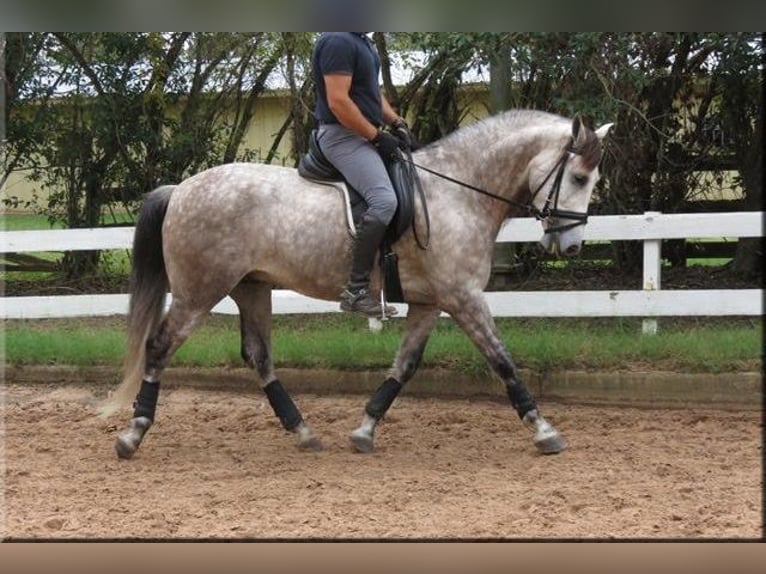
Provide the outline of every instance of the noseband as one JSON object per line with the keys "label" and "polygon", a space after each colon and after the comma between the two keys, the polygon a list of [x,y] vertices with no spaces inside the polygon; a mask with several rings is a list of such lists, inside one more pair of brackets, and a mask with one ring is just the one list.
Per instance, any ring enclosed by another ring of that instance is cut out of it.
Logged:
{"label": "noseband", "polygon": [[[565,167],[570,153],[578,154],[573,147],[573,139],[570,140],[560,157],[526,203],[522,203],[501,196],[425,167],[405,158],[405,161],[420,169],[443,179],[462,186],[502,202],[525,210],[540,221],[547,221],[552,218],[573,220],[573,222],[546,228],[543,233],[552,233],[567,230],[587,223],[588,216],[586,212],[580,212],[558,209],[558,204],[560,189]],[[555,178],[542,209],[537,208],[533,203],[535,198],[555,171]]]}
{"label": "noseband", "polygon": [[[557,162],[532,194],[526,207],[539,221],[547,221],[551,218],[575,220],[571,223],[545,228],[544,233],[552,233],[567,230],[587,223],[588,216],[586,212],[579,212],[557,209],[564,170],[570,154],[578,154],[572,147],[573,143],[571,139]],[[538,209],[533,203],[535,198],[547,181],[557,169],[555,179],[542,210]]]}

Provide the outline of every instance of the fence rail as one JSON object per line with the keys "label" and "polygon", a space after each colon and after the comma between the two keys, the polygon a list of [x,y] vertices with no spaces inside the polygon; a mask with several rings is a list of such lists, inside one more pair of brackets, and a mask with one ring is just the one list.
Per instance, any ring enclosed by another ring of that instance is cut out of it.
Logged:
{"label": "fence rail", "polygon": [[[682,290],[661,291],[661,245],[663,239],[682,239],[762,237],[763,212],[672,214],[648,212],[641,215],[607,216],[591,216],[585,231],[585,240],[638,240],[644,243],[643,282],[634,290],[599,291],[491,292],[486,294],[492,313],[498,317],[584,317],[629,316],[640,317],[681,316],[757,316],[763,313],[763,289]],[[90,229],[0,232],[0,253],[126,249],[131,249],[134,227]],[[128,294],[15,297],[0,297],[0,313],[4,319],[26,319],[126,314],[128,306]],[[337,303],[314,299],[286,290],[274,290],[273,311],[277,314],[337,312]],[[533,242],[539,240],[541,232],[540,224],[532,218],[510,220],[500,232],[497,242]],[[237,310],[232,300],[227,297],[212,310],[216,313],[236,314]],[[407,305],[398,305],[402,315]]]}

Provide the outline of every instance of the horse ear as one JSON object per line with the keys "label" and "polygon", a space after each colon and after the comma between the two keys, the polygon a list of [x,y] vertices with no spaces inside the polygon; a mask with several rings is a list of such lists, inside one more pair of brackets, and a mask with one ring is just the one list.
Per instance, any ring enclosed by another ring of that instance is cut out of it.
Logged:
{"label": "horse ear", "polygon": [[573,118],[572,129],[573,146],[575,149],[579,149],[579,145],[583,143],[586,138],[586,135],[581,118],[579,114],[578,114]]}
{"label": "horse ear", "polygon": [[607,123],[600,127],[594,132],[597,137],[601,140],[607,135],[612,127],[613,127],[614,123]]}

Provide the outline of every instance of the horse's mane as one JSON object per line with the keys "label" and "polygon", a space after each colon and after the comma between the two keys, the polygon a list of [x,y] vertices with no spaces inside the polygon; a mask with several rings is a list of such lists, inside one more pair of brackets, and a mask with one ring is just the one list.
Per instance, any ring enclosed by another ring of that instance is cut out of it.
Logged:
{"label": "horse's mane", "polygon": [[[572,120],[559,115],[543,111],[528,109],[513,109],[491,116],[473,124],[462,127],[431,144],[428,147],[464,143],[468,145],[472,145],[488,137],[493,141],[506,136],[512,131],[521,131],[530,127],[540,128],[548,127],[559,130],[566,134],[571,133]],[[580,154],[587,169],[594,169],[601,160],[601,146],[598,138],[592,130],[585,128],[585,138],[573,152]]]}

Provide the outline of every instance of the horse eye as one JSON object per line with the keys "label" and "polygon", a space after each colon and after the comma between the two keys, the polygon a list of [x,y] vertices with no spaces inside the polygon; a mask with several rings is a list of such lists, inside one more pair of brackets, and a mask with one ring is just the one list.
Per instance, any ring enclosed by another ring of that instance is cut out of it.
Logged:
{"label": "horse eye", "polygon": [[580,186],[584,186],[587,182],[588,181],[588,177],[583,175],[573,175],[573,179],[574,183]]}

